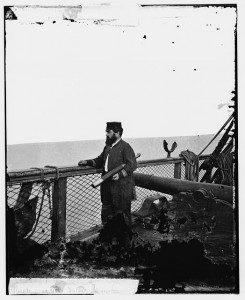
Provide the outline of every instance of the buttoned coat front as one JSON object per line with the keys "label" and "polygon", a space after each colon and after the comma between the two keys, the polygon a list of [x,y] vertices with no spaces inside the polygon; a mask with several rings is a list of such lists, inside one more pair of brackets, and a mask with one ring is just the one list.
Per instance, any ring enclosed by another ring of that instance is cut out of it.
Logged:
{"label": "buttoned coat front", "polygon": [[115,180],[109,179],[107,183],[102,183],[101,188],[101,195],[102,207],[103,203],[107,203],[109,198],[111,199],[113,207],[115,213],[119,211],[123,211],[127,210],[131,208],[131,202],[135,195],[135,187],[133,175],[134,170],[137,168],[137,164],[134,152],[132,148],[128,143],[121,139],[120,141],[111,148],[110,146],[105,146],[101,154],[97,158],[93,159],[95,164],[96,168],[102,168],[104,171],[107,155],[108,157],[108,172],[124,163],[125,165],[124,170],[119,172],[119,179]]}

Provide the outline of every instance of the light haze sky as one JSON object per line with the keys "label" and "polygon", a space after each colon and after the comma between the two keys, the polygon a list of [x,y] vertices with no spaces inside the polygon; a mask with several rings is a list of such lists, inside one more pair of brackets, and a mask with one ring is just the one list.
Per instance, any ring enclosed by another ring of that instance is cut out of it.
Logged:
{"label": "light haze sky", "polygon": [[[6,128],[2,117],[1,136],[3,142],[6,129],[8,144],[62,141],[104,138],[105,122],[111,120],[121,120],[125,131],[124,135],[130,137],[187,135],[209,133],[216,133],[230,114],[226,106],[220,107],[231,99],[231,92],[234,88],[234,35],[235,13],[233,9],[216,9],[217,14],[212,12],[212,8],[200,10],[177,8],[172,10],[160,9],[154,11],[131,6],[139,1],[130,0],[130,4],[126,1],[113,1],[115,6],[104,5],[86,9],[88,23],[63,21],[63,12],[58,13],[56,8],[41,14],[40,10],[27,10],[18,15],[19,21],[6,21],[6,77],[3,71],[1,76],[6,79],[6,96],[4,92],[4,80],[2,80],[2,100],[6,99]],[[244,153],[243,112],[245,108],[244,74],[245,60],[245,33],[245,17],[244,0],[234,1],[230,0],[216,1],[155,1],[145,0],[144,3],[154,2],[171,3],[238,3],[238,37],[239,137],[239,153]],[[1,5],[3,13],[3,5],[80,5],[86,2],[81,0],[54,1],[37,0],[12,1],[2,0]],[[135,26],[113,26],[92,23],[98,18],[104,18],[104,14],[118,23],[117,15],[124,25],[131,21]],[[239,199],[243,199],[244,170],[245,156],[239,154]],[[4,147],[1,147],[1,195],[4,200],[5,183],[4,179],[5,173]],[[240,295],[244,294],[244,256],[240,254]],[[239,201],[239,228],[243,228],[244,201]],[[2,214],[0,228],[5,229],[4,201],[0,203]],[[245,248],[244,241],[241,234],[239,245],[241,254]],[[4,70],[4,46],[1,46],[2,70]],[[5,290],[5,279],[4,272],[0,272],[3,276],[0,281],[3,285],[1,290]],[[5,269],[5,250],[2,248],[3,258],[1,265]],[[41,17],[46,20],[44,25],[35,24]],[[1,240],[5,240],[5,231],[1,230]],[[79,16],[85,18],[85,6]],[[1,101],[1,112],[4,112],[4,101]],[[111,1],[99,0],[97,2],[106,4]],[[232,300],[235,295],[225,295]],[[2,45],[4,31],[1,29]],[[58,22],[52,23],[56,16]],[[1,27],[5,23],[1,20]],[[97,1],[86,1],[92,3]]]}
{"label": "light haze sky", "polygon": [[236,8],[179,6],[171,7],[142,7],[132,2],[125,4],[117,0],[110,5],[105,3],[94,5],[85,4],[81,7],[12,7],[18,19],[6,21],[6,67],[7,143],[11,144],[101,139],[105,137],[105,122],[110,121],[122,121],[125,137],[158,137],[208,134],[217,132],[232,112],[228,107],[235,85],[235,48],[234,33],[236,22]]}

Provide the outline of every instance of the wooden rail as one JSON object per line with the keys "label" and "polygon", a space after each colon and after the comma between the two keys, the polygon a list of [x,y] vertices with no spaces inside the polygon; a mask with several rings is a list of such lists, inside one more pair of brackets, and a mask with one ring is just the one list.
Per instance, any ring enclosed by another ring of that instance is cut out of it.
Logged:
{"label": "wooden rail", "polygon": [[[20,183],[27,182],[36,181],[44,179],[52,179],[50,178],[57,179],[57,172],[54,167],[45,167],[38,169],[30,169],[16,170],[7,172],[7,183]],[[63,166],[61,167],[57,167],[59,172],[59,178],[70,177],[81,175],[86,175],[100,173],[102,172],[102,170],[86,166],[80,167],[82,166]],[[180,164],[184,162],[184,158],[177,157],[179,158],[171,158],[148,160],[144,160],[138,161],[138,168],[143,167],[160,165],[165,164],[177,164],[176,169],[176,176],[180,176],[177,170],[180,166]],[[200,160],[206,159],[210,155],[204,155],[200,157]],[[179,177],[174,177],[177,178]]]}
{"label": "wooden rail", "polygon": [[[58,240],[60,238],[66,238],[66,207],[67,185],[67,178],[70,177],[101,173],[103,170],[85,166],[65,166],[59,167],[51,166],[47,166],[43,168],[36,168],[21,170],[12,171],[7,173],[7,185],[18,184],[29,182],[41,182],[44,180],[54,180],[52,194],[53,212],[52,217],[51,240],[54,241]],[[181,179],[181,164],[185,162],[184,158],[177,157],[179,158],[170,158],[150,160],[144,160],[138,161],[138,168],[155,166],[167,164],[174,164],[174,172],[173,177],[177,179]],[[208,155],[202,156],[199,158],[202,160],[208,157]]]}

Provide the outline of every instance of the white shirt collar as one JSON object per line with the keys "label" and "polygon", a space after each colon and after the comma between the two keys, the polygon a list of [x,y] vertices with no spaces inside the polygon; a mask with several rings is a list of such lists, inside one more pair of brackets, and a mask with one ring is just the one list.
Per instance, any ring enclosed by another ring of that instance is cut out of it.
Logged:
{"label": "white shirt collar", "polygon": [[[107,173],[108,171],[108,164],[109,152],[106,158],[105,167],[104,168]],[[111,145],[111,148],[117,144],[121,139],[122,138],[119,139],[114,143]]]}
{"label": "white shirt collar", "polygon": [[116,142],[111,145],[111,148],[115,146],[121,139],[120,137]]}

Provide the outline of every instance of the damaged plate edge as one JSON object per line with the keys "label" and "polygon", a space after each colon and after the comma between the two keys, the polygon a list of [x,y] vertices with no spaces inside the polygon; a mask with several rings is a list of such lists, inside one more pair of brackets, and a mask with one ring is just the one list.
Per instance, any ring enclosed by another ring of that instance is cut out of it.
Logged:
{"label": "damaged plate edge", "polygon": [[12,295],[40,294],[92,294],[135,294],[138,288],[139,280],[131,279],[95,279],[91,278],[83,279],[69,278],[71,279],[63,278],[10,278],[9,289],[9,294]]}

